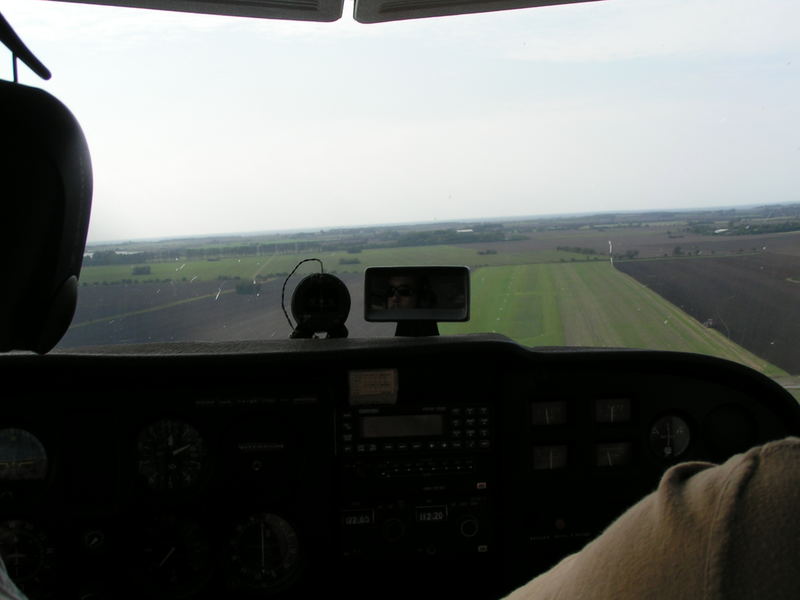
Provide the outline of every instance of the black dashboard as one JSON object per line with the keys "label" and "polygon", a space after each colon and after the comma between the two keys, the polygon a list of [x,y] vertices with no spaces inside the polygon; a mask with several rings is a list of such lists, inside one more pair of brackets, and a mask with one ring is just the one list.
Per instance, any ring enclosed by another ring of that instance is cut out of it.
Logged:
{"label": "black dashboard", "polygon": [[0,415],[0,550],[10,573],[33,600],[52,598],[305,598],[317,594],[362,598],[499,598],[586,543],[629,506],[655,488],[664,469],[683,460],[720,460],[762,442],[800,433],[800,410],[796,401],[771,380],[737,364],[699,355],[622,350],[526,349],[500,336],[481,335],[423,339],[305,340],[261,343],[136,346],[41,356],[14,354],[0,357],[0,376],[4,382]]}

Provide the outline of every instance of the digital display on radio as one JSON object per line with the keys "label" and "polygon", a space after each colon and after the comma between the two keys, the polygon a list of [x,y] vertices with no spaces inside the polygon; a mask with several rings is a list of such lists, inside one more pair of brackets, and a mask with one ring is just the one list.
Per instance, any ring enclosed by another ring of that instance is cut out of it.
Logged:
{"label": "digital display on radio", "polygon": [[443,416],[439,414],[433,415],[392,415],[364,416],[359,420],[362,438],[379,438],[425,436],[441,436],[444,432],[444,423]]}

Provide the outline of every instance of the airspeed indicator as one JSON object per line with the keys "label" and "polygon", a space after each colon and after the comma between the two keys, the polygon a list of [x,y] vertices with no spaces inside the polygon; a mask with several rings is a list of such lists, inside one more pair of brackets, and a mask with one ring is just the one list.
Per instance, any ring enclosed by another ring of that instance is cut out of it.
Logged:
{"label": "airspeed indicator", "polygon": [[171,419],[163,419],[144,428],[139,435],[137,444],[138,456],[138,471],[149,488],[159,491],[170,492],[189,488],[197,484],[204,467],[206,454],[205,444],[197,429],[185,422]]}

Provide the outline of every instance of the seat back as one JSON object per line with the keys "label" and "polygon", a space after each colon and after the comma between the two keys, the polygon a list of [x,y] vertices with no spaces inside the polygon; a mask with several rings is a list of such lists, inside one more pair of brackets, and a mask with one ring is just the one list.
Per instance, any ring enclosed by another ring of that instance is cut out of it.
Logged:
{"label": "seat back", "polygon": [[57,343],[69,327],[77,303],[78,281],[88,229],[92,195],[92,168],[87,142],[76,119],[62,103],[43,90],[0,80],[0,226],[0,265],[3,281],[0,297],[0,351],[27,350],[45,354]]}

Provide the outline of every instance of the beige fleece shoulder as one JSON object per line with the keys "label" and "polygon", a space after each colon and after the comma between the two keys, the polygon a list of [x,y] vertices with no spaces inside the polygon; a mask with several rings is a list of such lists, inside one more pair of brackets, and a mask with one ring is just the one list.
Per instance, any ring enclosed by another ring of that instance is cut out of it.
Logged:
{"label": "beige fleece shoulder", "polygon": [[733,457],[720,466],[707,463],[684,463],[669,469],[663,477],[657,490],[636,504],[618,519],[596,540],[508,596],[508,600],[593,599],[623,600],[644,598],[725,600],[766,599],[800,599],[800,439],[790,438],[759,447]]}

